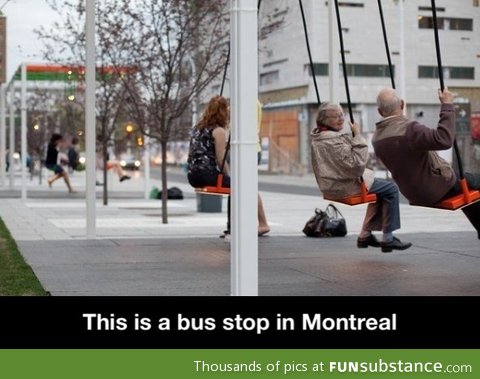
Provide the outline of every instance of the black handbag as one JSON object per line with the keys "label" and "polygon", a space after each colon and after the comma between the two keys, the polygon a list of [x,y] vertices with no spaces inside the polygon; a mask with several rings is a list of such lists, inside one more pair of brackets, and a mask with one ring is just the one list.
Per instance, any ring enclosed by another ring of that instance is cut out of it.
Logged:
{"label": "black handbag", "polygon": [[344,237],[347,233],[346,220],[338,209],[332,204],[328,204],[324,212],[316,207],[315,211],[315,215],[308,220],[303,229],[304,234],[309,237]]}

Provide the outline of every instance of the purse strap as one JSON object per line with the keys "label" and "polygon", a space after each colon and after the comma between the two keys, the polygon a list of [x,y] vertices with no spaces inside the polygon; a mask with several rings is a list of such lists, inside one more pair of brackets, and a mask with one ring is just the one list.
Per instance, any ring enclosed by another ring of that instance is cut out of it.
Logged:
{"label": "purse strap", "polygon": [[340,215],[341,218],[344,218],[343,214],[339,211],[337,207],[331,203],[329,203],[326,208],[325,212],[329,213],[329,208],[332,209],[336,216],[339,215]]}

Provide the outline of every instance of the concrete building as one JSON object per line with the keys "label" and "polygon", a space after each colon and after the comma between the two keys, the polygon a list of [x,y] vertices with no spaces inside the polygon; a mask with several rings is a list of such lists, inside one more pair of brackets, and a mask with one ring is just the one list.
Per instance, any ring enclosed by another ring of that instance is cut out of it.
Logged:
{"label": "concrete building", "polygon": [[[309,133],[314,126],[317,103],[308,57],[298,0],[263,0],[261,6],[259,20],[259,92],[264,108],[261,133],[263,148],[271,171],[299,173],[310,170]],[[394,71],[396,86],[407,102],[407,116],[415,118],[428,125],[435,126],[438,115],[437,89],[439,85],[430,0],[382,0],[383,10]],[[476,149],[471,136],[471,121],[477,121],[480,108],[480,9],[478,0],[436,1],[445,84],[458,95],[457,137],[467,169],[479,169],[480,152],[475,156]],[[375,102],[378,91],[385,86],[390,86],[389,72],[377,2],[372,0],[339,1],[350,92],[355,118],[361,124],[364,133],[371,136],[378,117]],[[330,62],[341,67],[337,33],[329,35],[329,1],[303,0],[314,67],[321,101],[330,100],[331,94],[329,75]],[[339,102],[346,106],[346,96],[342,71],[338,69],[333,85]],[[330,58],[329,49],[330,38],[337,43],[334,56]],[[444,156],[452,157],[448,151]]]}
{"label": "concrete building", "polygon": [[5,83],[6,81],[6,68],[7,64],[6,55],[6,17],[2,15],[4,14],[0,11],[0,83]]}

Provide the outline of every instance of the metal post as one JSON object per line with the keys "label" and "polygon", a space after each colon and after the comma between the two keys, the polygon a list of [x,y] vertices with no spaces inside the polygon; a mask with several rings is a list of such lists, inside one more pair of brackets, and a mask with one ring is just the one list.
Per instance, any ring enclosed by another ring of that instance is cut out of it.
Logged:
{"label": "metal post", "polygon": [[86,216],[86,238],[91,239],[96,239],[96,194],[95,190],[96,174],[96,128],[95,105],[95,32],[95,0],[86,0],[86,65],[86,88],[85,92],[86,96],[85,103],[86,112],[85,119],[86,143]]}
{"label": "metal post", "polygon": [[27,158],[27,140],[26,142],[27,134],[27,110],[26,106],[27,78],[27,67],[26,63],[22,63],[21,68],[21,199],[25,201],[27,197],[26,184],[26,166]]}
{"label": "metal post", "polygon": [[256,160],[258,139],[256,127],[257,123],[256,106],[258,91],[258,84],[257,25],[257,7],[256,0],[231,0],[231,50],[232,54],[231,69],[231,137],[232,169],[231,173],[232,193],[231,287],[231,294],[237,296],[258,295],[258,247],[257,224],[257,209],[258,177]]}
{"label": "metal post", "polygon": [[10,86],[10,112],[9,127],[8,156],[8,160],[10,163],[10,167],[8,171],[9,175],[10,183],[10,188],[13,188],[15,181],[15,173],[13,169],[13,154],[15,151],[15,86],[13,80]]}
{"label": "metal post", "polygon": [[144,197],[145,199],[149,199],[150,190],[151,182],[150,158],[150,138],[148,135],[149,130],[147,133],[144,137]]}
{"label": "metal post", "polygon": [[[192,114],[192,127],[196,125],[197,121],[197,104],[198,100],[197,91],[195,90],[193,94],[192,105],[192,110],[191,108]],[[191,56],[187,56],[187,58],[191,66],[192,72],[191,78],[192,84],[192,89],[193,87],[197,81],[197,76],[195,63],[192,57]]]}
{"label": "metal post", "polygon": [[5,186],[6,174],[6,114],[6,106],[5,95],[6,93],[5,84],[0,84],[0,186],[3,187]]}
{"label": "metal post", "polygon": [[9,160],[10,164],[9,171],[9,182],[10,188],[13,188],[14,184],[13,156],[15,148],[15,115],[14,108],[15,92],[14,83],[12,80],[10,87],[10,97],[9,112],[10,110],[9,119]]}

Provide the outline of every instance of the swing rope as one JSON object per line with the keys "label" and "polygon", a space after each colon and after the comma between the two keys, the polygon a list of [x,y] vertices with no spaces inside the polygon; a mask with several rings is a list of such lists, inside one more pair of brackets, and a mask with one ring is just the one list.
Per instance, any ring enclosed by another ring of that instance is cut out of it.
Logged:
{"label": "swing rope", "polygon": [[[444,82],[443,69],[441,57],[440,44],[439,38],[437,16],[436,9],[435,0],[431,0],[432,14],[434,34],[436,53],[437,60],[438,74],[440,84],[440,88],[443,93],[445,87]],[[458,165],[460,179],[464,179],[464,174],[463,165],[458,146],[457,142],[455,137],[453,145]]]}
{"label": "swing rope", "polygon": [[[355,205],[374,202],[376,201],[376,194],[369,194],[362,177],[360,177],[360,193],[358,194],[339,199],[327,198],[324,194],[324,199],[338,202],[350,205]],[[308,53],[310,68],[314,83],[318,105],[321,104],[314,68],[308,35],[308,32],[305,17],[302,0],[299,1],[306,44]],[[353,114],[351,106],[350,96],[348,86],[348,81],[345,69],[345,61],[342,35],[340,34],[342,57],[346,87],[349,108],[350,118],[353,124]],[[341,24],[339,19],[338,4],[336,4],[337,16],[337,22],[339,25],[339,31],[341,34]]]}
{"label": "swing rope", "polygon": [[396,89],[395,84],[393,68],[390,51],[389,46],[386,29],[383,11],[381,0],[377,0],[379,11],[382,29],[382,31],[384,42],[387,58],[388,64],[391,83],[393,89]]}
{"label": "swing rope", "polygon": [[[339,8],[338,0],[335,0],[335,8],[341,55],[342,63],[343,74],[344,78],[347,101],[348,110],[351,124],[353,124],[354,120],[349,87],[347,68],[346,63],[345,52],[342,28],[341,19]],[[366,203],[376,202],[376,194],[372,194],[368,193],[365,183],[362,176],[360,178],[360,182],[361,194],[347,197],[341,200],[341,202],[350,205],[354,205]],[[353,131],[351,135],[354,135]]]}
{"label": "swing rope", "polygon": [[347,100],[348,111],[349,111],[350,122],[353,123],[354,121],[353,113],[349,88],[348,78],[346,62],[344,44],[342,28],[341,19],[339,8],[338,0],[335,0],[335,8],[337,23],[338,32],[339,38],[340,48],[342,63],[343,74],[345,83],[345,87]]}
{"label": "swing rope", "polygon": [[322,104],[321,103],[319,92],[317,84],[316,78],[313,61],[311,53],[310,45],[308,36],[308,32],[307,28],[302,0],[299,0],[299,3],[300,7],[303,26],[306,44],[309,59],[310,69],[314,84],[317,101],[318,105]]}

